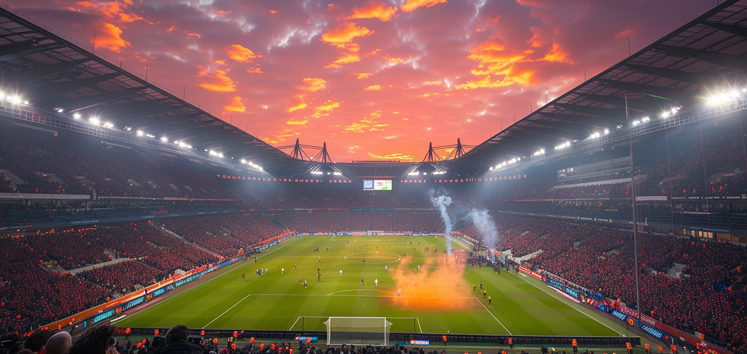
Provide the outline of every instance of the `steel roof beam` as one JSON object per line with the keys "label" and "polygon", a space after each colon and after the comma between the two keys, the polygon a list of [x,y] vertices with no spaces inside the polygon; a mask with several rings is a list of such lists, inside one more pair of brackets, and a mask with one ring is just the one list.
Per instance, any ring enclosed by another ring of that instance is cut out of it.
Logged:
{"label": "steel roof beam", "polygon": [[95,85],[100,82],[105,81],[121,76],[121,73],[113,73],[104,75],[96,76],[84,79],[76,79],[69,81],[48,84],[32,87],[27,90],[31,93],[30,98],[35,102],[44,101],[54,97],[58,96],[86,87],[96,86]]}
{"label": "steel roof beam", "polygon": [[560,104],[556,103],[555,106],[567,110],[584,114],[592,115],[598,117],[602,119],[618,122],[622,120],[619,117],[621,114],[624,121],[624,111],[622,115],[618,109],[610,109],[598,107],[590,106],[586,106],[574,104]]}
{"label": "steel roof beam", "polygon": [[79,60],[64,62],[50,65],[38,66],[28,69],[3,73],[2,81],[6,84],[9,82],[14,82],[18,85],[24,84],[46,77],[58,74],[72,69],[76,66],[91,60],[87,59]]}
{"label": "steel roof beam", "polygon": [[22,42],[16,42],[0,46],[0,61],[5,61],[23,56],[45,51],[52,49],[63,47],[64,45],[57,43],[41,44],[36,40],[29,40]]}
{"label": "steel roof beam", "polygon": [[103,104],[109,101],[120,99],[127,96],[135,94],[145,88],[127,88],[121,90],[99,94],[100,95],[87,96],[76,98],[60,98],[54,101],[60,101],[56,106],[62,107],[69,112],[74,112],[83,108],[87,108]]}
{"label": "steel roof beam", "polygon": [[619,81],[618,80],[600,79],[595,80],[598,81],[611,87],[627,91],[632,92],[649,95],[654,97],[658,97],[675,91],[679,91],[682,89],[676,89],[665,87],[655,86],[643,84]]}
{"label": "steel roof beam", "polygon": [[736,35],[747,38],[747,28],[743,27],[719,23],[705,22],[705,21],[701,23],[706,26]]}
{"label": "steel roof beam", "polygon": [[733,55],[708,51],[694,49],[683,47],[679,47],[667,45],[658,45],[655,50],[669,53],[682,58],[692,58],[735,69],[742,71],[747,71],[747,62],[744,56]]}
{"label": "steel roof beam", "polygon": [[653,67],[645,65],[633,64],[624,64],[625,66],[637,71],[645,73],[675,80],[700,86],[706,78],[700,73],[692,73],[669,69]]}

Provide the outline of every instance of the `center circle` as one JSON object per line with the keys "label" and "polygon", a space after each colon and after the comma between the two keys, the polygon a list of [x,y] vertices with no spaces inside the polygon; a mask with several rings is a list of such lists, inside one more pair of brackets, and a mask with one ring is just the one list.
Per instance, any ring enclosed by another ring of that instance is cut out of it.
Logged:
{"label": "center circle", "polygon": [[388,263],[392,263],[396,262],[401,259],[401,256],[393,253],[358,253],[356,254],[351,254],[344,257],[345,260],[352,262],[361,263],[365,260],[366,263],[377,264]]}

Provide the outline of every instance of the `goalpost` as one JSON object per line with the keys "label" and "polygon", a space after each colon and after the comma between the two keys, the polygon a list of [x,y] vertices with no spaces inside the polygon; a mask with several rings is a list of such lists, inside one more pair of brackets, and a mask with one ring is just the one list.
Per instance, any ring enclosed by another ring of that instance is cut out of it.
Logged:
{"label": "goalpost", "polygon": [[392,323],[387,321],[386,317],[330,317],[324,323],[327,328],[327,345],[359,344],[363,345],[386,346],[388,345],[389,334]]}

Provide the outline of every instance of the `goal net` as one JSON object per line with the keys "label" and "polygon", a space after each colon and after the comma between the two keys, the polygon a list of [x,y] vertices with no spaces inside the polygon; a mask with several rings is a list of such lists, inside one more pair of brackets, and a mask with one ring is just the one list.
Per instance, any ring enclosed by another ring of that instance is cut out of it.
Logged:
{"label": "goal net", "polygon": [[384,317],[330,317],[325,323],[327,330],[327,345],[359,344],[366,345],[387,346],[391,323]]}

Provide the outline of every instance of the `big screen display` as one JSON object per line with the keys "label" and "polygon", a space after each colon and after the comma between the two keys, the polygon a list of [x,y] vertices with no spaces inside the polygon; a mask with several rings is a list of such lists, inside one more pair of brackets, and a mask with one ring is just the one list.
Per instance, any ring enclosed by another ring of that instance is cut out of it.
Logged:
{"label": "big screen display", "polygon": [[375,191],[384,190],[392,190],[392,181],[390,180],[363,180],[363,190],[371,190]]}

